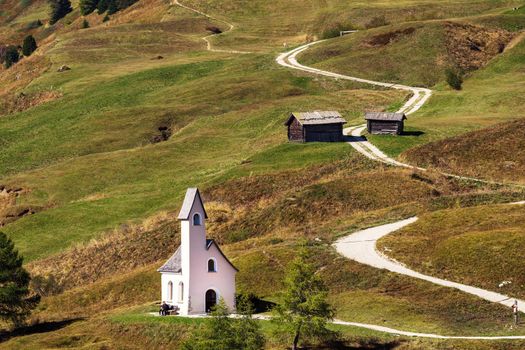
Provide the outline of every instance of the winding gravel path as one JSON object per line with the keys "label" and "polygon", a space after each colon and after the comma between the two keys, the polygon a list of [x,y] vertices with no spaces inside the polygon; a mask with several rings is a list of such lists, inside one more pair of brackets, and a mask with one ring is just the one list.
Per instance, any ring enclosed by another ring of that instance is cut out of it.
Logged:
{"label": "winding gravel path", "polygon": [[[504,295],[474,287],[421,274],[381,254],[376,248],[377,240],[416,221],[417,216],[409,219],[356,232],[337,241],[334,245],[336,249],[341,255],[367,265],[420,279],[443,286],[454,288],[490,301],[510,307],[515,300]],[[276,61],[279,65],[289,68],[338,79],[347,80],[411,92],[412,96],[398,112],[403,112],[408,115],[417,112],[428,100],[432,94],[430,89],[381,82],[354,77],[326,71],[302,65],[297,60],[296,55],[325,40],[321,40],[312,43],[306,44],[278,56]],[[386,155],[361,135],[367,125],[360,125],[344,129],[345,134],[353,138],[348,143],[360,153],[373,160],[396,166],[418,169],[424,171],[427,169],[412,166],[398,161]],[[525,339],[525,336],[449,336],[434,334],[403,331],[383,326],[338,320],[333,320],[334,324],[363,328],[386,333],[411,337],[443,339],[498,340]],[[225,23],[229,26],[229,31],[234,30],[234,25],[226,21],[216,18],[198,10],[182,4],[177,0],[173,0],[173,4],[211,19]],[[207,44],[207,51],[237,54],[246,54],[251,52],[231,50],[213,49],[209,39],[213,34],[202,38]],[[459,176],[451,174],[444,174],[451,177],[488,183],[493,182],[472,178]],[[268,316],[261,315],[256,318],[269,320]],[[512,204],[517,205],[525,205],[525,201]],[[525,305],[525,301],[517,300],[520,304]]]}
{"label": "winding gravel path", "polygon": [[[293,69],[333,78],[358,82],[378,86],[411,92],[412,96],[398,111],[399,113],[412,114],[422,108],[432,95],[432,91],[426,88],[414,87],[398,84],[386,83],[344,75],[306,66],[297,62],[297,55],[305,51],[312,46],[325,41],[321,40],[312,43],[306,44],[287,52],[281,54],[276,58],[276,62],[282,66]],[[363,124],[346,128],[342,132],[349,137],[348,143],[357,151],[368,158],[376,161],[395,166],[426,171],[428,169],[400,162],[395,159],[388,156],[364,137],[362,135],[366,128],[366,124]],[[498,185],[510,185],[504,183],[487,180],[447,173],[441,173],[448,177],[456,178],[462,180]],[[513,185],[515,187],[525,187],[520,185]]]}

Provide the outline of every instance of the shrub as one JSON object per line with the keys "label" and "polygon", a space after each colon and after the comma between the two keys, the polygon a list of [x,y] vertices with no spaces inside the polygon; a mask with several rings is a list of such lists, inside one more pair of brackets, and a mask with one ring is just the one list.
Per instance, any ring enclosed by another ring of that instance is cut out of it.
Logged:
{"label": "shrub", "polygon": [[37,48],[37,44],[36,41],[32,35],[27,35],[29,36],[26,36],[23,42],[22,51],[23,55],[27,57],[31,55]]}
{"label": "shrub", "polygon": [[207,319],[203,325],[183,344],[182,349],[187,350],[205,350],[212,349],[235,350],[261,350],[264,348],[265,340],[258,323],[252,317],[252,309],[249,303],[246,299],[241,299],[237,307],[238,311],[241,316],[240,318],[231,318],[223,299],[219,303],[211,314],[211,318]]}
{"label": "shrub", "polygon": [[372,18],[365,26],[367,29],[379,27],[388,25],[391,23],[389,23],[384,15],[380,16],[377,16]]}
{"label": "shrub", "polygon": [[456,69],[448,68],[445,73],[446,75],[446,80],[450,87],[451,87],[456,90],[461,90],[462,88],[463,79],[463,75],[461,71],[457,69]]}
{"label": "shrub", "polygon": [[350,30],[354,30],[355,28],[354,24],[348,23],[342,23],[338,22],[333,24],[329,27],[324,30],[321,34],[321,38],[323,39],[327,39],[332,38],[339,36],[341,31]]}
{"label": "shrub", "polygon": [[333,23],[330,27],[326,28],[325,29],[321,34],[321,38],[324,39],[328,39],[338,37],[342,31],[347,30],[353,30],[356,28],[353,24],[348,22],[346,23],[336,22],[338,23]]}
{"label": "shrub", "polygon": [[35,29],[42,26],[44,24],[40,21],[42,20],[37,19],[39,20],[29,22],[26,26],[26,29],[30,30],[31,29]]}
{"label": "shrub", "polygon": [[215,26],[209,25],[207,25],[206,27],[206,31],[207,30],[213,33],[214,34],[221,34],[222,32],[223,31],[219,28]]}
{"label": "shrub", "polygon": [[109,21],[110,19],[109,15],[106,14],[102,21],[105,22]]}
{"label": "shrub", "polygon": [[59,294],[63,291],[63,287],[61,286],[53,275],[48,277],[42,276],[34,276],[31,281],[31,289],[35,291],[38,294],[42,296],[47,296]]}
{"label": "shrub", "polygon": [[54,24],[64,17],[69,13],[72,12],[71,2],[68,0],[48,0],[51,9],[50,12],[50,24]]}
{"label": "shrub", "polygon": [[122,10],[127,8],[137,2],[139,0],[116,0],[117,4],[117,6],[118,10]]}
{"label": "shrub", "polygon": [[84,18],[82,25],[82,29],[86,29],[90,27],[90,26],[89,22],[85,19]]}
{"label": "shrub", "polygon": [[116,0],[108,0],[108,15],[111,15],[117,12],[118,12],[119,9],[117,5]]}
{"label": "shrub", "polygon": [[18,48],[14,46],[8,46],[3,56],[3,61],[5,68],[9,68],[13,65],[19,61],[20,57],[18,50]]}

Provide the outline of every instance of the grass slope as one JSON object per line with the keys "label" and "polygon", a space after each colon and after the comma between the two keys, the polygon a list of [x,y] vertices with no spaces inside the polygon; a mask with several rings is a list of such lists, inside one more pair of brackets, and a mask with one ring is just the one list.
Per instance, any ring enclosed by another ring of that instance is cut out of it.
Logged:
{"label": "grass slope", "polygon": [[514,182],[524,183],[525,179],[523,175],[525,174],[524,153],[525,146],[524,142],[525,136],[524,132],[525,122],[522,118],[513,122],[504,123],[477,131],[432,143],[409,150],[401,156],[412,164],[425,167],[432,167],[446,172],[497,181]]}

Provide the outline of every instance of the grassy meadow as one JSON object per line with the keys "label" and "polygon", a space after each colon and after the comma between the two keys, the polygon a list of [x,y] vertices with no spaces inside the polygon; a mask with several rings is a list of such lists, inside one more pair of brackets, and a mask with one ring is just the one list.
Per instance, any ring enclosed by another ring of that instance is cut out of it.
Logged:
{"label": "grassy meadow", "polygon": [[[523,107],[523,68],[525,45],[518,32],[525,26],[523,11],[510,11],[523,1],[410,0],[398,1],[249,1],[180,0],[217,18],[209,19],[161,0],[143,0],[102,22],[103,15],[87,15],[91,27],[84,30],[76,1],[73,12],[53,27],[46,23],[47,4],[43,1],[26,2],[0,1],[0,44],[16,44],[29,32],[37,38],[39,50],[10,69],[0,69],[0,186],[12,195],[0,196],[0,218],[10,219],[2,228],[15,242],[33,276],[53,279],[27,328],[1,333],[0,349],[82,348],[87,349],[164,349],[178,347],[201,322],[149,316],[159,298],[159,276],[156,270],[178,245],[178,223],[175,216],[187,186],[201,187],[210,217],[209,231],[240,270],[237,290],[278,302],[285,268],[303,237],[311,242],[316,264],[330,289],[330,298],[340,319],[381,325],[405,330],[453,335],[517,335],[522,329],[512,327],[506,309],[461,293],[369,267],[338,257],[330,246],[337,237],[371,226],[419,215],[421,221],[384,241],[398,260],[422,266],[426,272],[489,288],[518,272],[519,254],[513,247],[520,244],[519,210],[500,205],[525,198],[522,190],[461,182],[432,172],[423,174],[404,169],[393,169],[362,157],[346,144],[288,144],[283,124],[290,112],[316,109],[339,110],[352,125],[361,123],[365,110],[394,110],[409,97],[406,93],[303,74],[279,66],[273,61],[285,44],[292,46],[346,29],[360,29],[357,34],[329,40],[303,53],[300,62],[360,77],[431,87],[436,92],[428,104],[407,122],[414,136],[369,138],[383,150],[412,162],[440,168],[437,150],[457,145],[449,155],[442,151],[450,170],[514,182],[524,181],[516,171],[500,172],[497,159],[491,162],[478,149],[502,148],[499,142],[486,147],[477,139],[486,139],[484,131],[476,131],[464,142],[459,135],[520,117]],[[462,91],[452,91],[444,81],[444,70],[461,57],[450,52],[450,21],[469,29],[480,28],[508,46],[501,54],[480,57],[478,69],[467,72]],[[337,327],[347,348],[427,349],[520,349],[524,342],[442,341],[403,338],[351,327]],[[240,55],[206,51],[207,24],[227,29],[225,21],[233,23],[233,30],[210,38],[213,47],[253,52]],[[269,349],[283,349],[284,340],[273,335],[274,324],[263,322]],[[520,166],[519,137],[514,135],[504,159]],[[487,246],[483,256],[498,263],[484,269],[475,268],[479,250]],[[502,123],[499,138],[508,140],[514,129]],[[519,278],[508,291],[521,295]],[[457,245],[469,248],[463,256],[454,254]],[[28,29],[37,18],[45,25]],[[499,228],[493,228],[500,217],[506,218]],[[64,64],[70,71],[56,72]],[[461,231],[467,221],[471,231]]]}

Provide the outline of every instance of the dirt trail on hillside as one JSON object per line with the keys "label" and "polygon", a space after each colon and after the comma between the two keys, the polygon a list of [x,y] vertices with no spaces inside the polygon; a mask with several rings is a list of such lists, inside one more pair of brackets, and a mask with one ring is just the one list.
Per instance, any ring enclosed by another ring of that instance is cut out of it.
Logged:
{"label": "dirt trail on hillside", "polygon": [[505,48],[504,52],[508,52],[507,51],[512,49],[523,40],[525,39],[525,31],[524,31],[522,32],[521,32],[510,41]]}
{"label": "dirt trail on hillside", "polygon": [[[201,11],[182,4],[177,0],[173,0],[173,5],[175,5],[205,17],[211,20],[214,20],[226,24],[229,28],[228,30],[222,33],[223,34],[231,31],[236,27],[231,23],[217,18],[207,14]],[[222,34],[213,34],[202,37],[201,39],[206,42],[206,46],[208,51],[215,52],[229,53],[236,54],[248,54],[252,52],[233,50],[217,49],[213,48],[209,38]]]}

